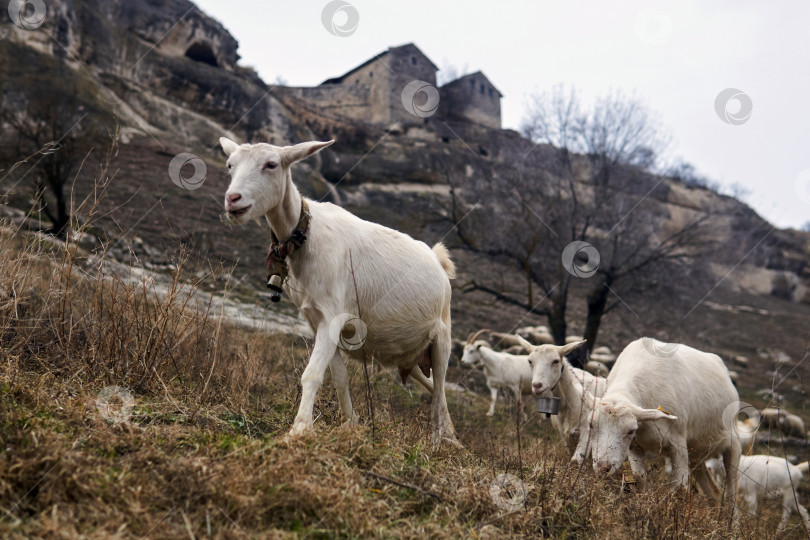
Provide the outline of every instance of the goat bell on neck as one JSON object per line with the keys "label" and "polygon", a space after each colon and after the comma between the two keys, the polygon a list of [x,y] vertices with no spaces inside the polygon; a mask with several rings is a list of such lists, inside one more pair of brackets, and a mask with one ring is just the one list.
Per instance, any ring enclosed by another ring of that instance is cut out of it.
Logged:
{"label": "goat bell on neck", "polygon": [[559,411],[560,397],[541,397],[537,399],[537,411],[545,414],[546,418],[548,418],[552,415],[557,415]]}
{"label": "goat bell on neck", "polygon": [[271,297],[271,301],[276,303],[280,301],[282,292],[283,292],[282,288],[283,280],[280,275],[273,275],[268,278],[267,286],[272,292]]}

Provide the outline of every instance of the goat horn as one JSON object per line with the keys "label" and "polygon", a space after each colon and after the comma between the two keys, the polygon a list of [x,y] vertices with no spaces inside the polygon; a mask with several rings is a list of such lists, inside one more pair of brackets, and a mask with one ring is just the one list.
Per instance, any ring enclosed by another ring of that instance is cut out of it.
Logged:
{"label": "goat horn", "polygon": [[469,335],[468,338],[467,343],[470,344],[474,343],[477,338],[482,334],[487,332],[491,332],[491,330],[489,329],[483,329]]}

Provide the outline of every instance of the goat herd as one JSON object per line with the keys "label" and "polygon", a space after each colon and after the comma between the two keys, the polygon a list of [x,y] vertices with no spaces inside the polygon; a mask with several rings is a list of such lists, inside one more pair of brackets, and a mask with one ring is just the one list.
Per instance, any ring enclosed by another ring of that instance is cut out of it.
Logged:
{"label": "goat herd", "polygon": [[[404,383],[409,376],[432,393],[433,446],[444,440],[460,447],[445,399],[445,377],[451,350],[450,279],[455,278],[455,266],[441,242],[431,248],[401,232],[360,219],[337,205],[302,198],[291,177],[290,166],[335,142],[304,142],[284,148],[268,144],[239,144],[222,136],[220,143],[226,154],[230,181],[225,196],[225,209],[231,221],[241,225],[263,216],[270,224],[273,242],[267,258],[268,284],[278,294],[286,292],[316,333],[311,355],[301,379],[301,403],[288,437],[291,441],[312,427],[314,402],[328,366],[331,372],[342,414],[348,423],[358,422],[351,401],[344,357],[360,359],[372,354],[385,366],[396,367]],[[753,509],[758,496],[775,491],[783,492],[785,508],[780,528],[784,527],[792,510],[797,510],[810,531],[807,513],[798,503],[793,487],[808,465],[794,466],[774,456],[741,456],[741,436],[751,432],[752,426],[738,426],[739,397],[726,366],[718,356],[683,345],[664,344],[644,337],[631,343],[621,352],[606,379],[603,366],[589,365],[597,375],[571,367],[564,356],[586,342],[577,340],[560,346],[550,343],[542,328],[530,328],[515,336],[499,335],[526,350],[523,355],[496,352],[476,334],[464,347],[463,363],[481,362],[485,367],[492,398],[489,414],[493,413],[499,387],[511,388],[519,399],[522,394],[551,395],[560,399],[559,413],[554,422],[561,435],[574,449],[572,459],[580,463],[590,456],[596,474],[613,475],[628,461],[638,482],[645,482],[645,454],[662,454],[668,460],[675,485],[688,487],[690,470],[705,493],[719,493],[712,470],[725,477],[725,497],[736,508],[737,488]],[[611,352],[601,348],[594,350],[592,360],[609,358]]]}
{"label": "goat herd", "polygon": [[[648,338],[633,341],[616,359],[605,346],[595,350],[594,355],[599,361],[590,361],[584,370],[573,367],[564,356],[586,342],[571,336],[565,346],[555,346],[546,327],[526,327],[518,330],[516,336],[482,330],[470,335],[463,347],[461,365],[482,366],[492,399],[487,416],[493,414],[499,388],[507,388],[514,394],[521,408],[521,395],[554,396],[560,400],[559,411],[552,419],[552,423],[573,452],[572,460],[579,463],[591,455],[595,473],[614,474],[628,459],[635,480],[643,484],[646,476],[644,457],[648,454],[663,454],[676,485],[687,486],[689,469],[693,471],[698,484],[706,493],[718,495],[714,482],[724,478],[727,497],[734,501],[736,489],[751,513],[756,513],[759,497],[782,497],[783,511],[779,529],[784,529],[793,510],[801,516],[806,529],[810,532],[810,516],[799,503],[795,489],[808,467],[808,462],[793,466],[784,458],[765,455],[740,455],[751,452],[759,426],[780,428],[787,435],[805,436],[803,419],[780,409],[766,408],[743,421],[737,419],[740,407],[737,393],[727,369],[719,357],[684,345],[664,343]],[[481,335],[489,332],[507,351],[497,353]],[[607,378],[601,376],[614,359],[615,363]],[[725,475],[728,470],[737,470],[737,475]]]}

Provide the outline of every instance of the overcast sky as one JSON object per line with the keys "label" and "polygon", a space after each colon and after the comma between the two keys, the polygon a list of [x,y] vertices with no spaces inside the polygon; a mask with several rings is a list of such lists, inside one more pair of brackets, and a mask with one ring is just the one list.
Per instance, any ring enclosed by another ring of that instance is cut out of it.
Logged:
{"label": "overcast sky", "polygon": [[[273,0],[194,0],[207,13],[222,22],[240,43],[241,64],[254,67],[269,84],[279,77],[294,86],[313,85],[343,73],[390,46],[413,42],[440,67],[453,65],[460,71],[482,70],[502,93],[503,127],[518,129],[529,95],[561,83],[579,88],[585,102],[614,88],[637,94],[657,113],[672,137],[671,157],[682,157],[711,179],[727,185],[737,182],[752,191],[745,200],[770,221],[782,227],[798,227],[810,218],[810,2],[781,2],[704,0],[669,2],[500,1],[348,0],[360,17],[355,31],[344,37],[331,34],[321,22],[326,0],[277,1]],[[732,99],[725,110],[731,123],[723,122],[714,107],[718,94],[731,87],[744,93],[740,100]],[[336,13],[337,26],[346,24],[347,11]],[[746,120],[743,108],[750,97],[751,113]]]}

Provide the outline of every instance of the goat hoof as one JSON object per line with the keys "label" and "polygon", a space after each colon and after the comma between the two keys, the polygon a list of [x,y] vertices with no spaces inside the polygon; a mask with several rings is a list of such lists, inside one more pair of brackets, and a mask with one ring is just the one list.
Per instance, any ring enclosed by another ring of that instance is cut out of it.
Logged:
{"label": "goat hoof", "polygon": [[491,411],[486,413],[486,416],[490,417],[494,416],[494,412]]}
{"label": "goat hoof", "polygon": [[343,431],[351,431],[356,429],[359,425],[359,421],[356,415],[352,419],[346,420],[339,425],[339,429]]}
{"label": "goat hoof", "polygon": [[464,448],[462,444],[460,443],[456,437],[444,437],[441,439],[445,442],[449,443],[449,444],[457,449],[462,449]]}
{"label": "goat hoof", "polygon": [[293,426],[289,432],[284,436],[283,441],[286,443],[290,443],[295,442],[304,435],[312,431],[312,426],[307,425],[303,424],[298,424]]}

